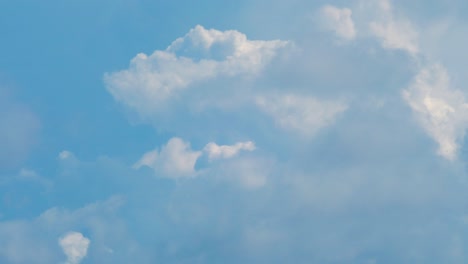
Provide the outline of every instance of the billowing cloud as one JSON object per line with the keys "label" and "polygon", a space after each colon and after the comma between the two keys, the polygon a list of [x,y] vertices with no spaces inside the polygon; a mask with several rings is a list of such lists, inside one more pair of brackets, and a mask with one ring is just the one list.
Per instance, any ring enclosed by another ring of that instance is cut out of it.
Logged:
{"label": "billowing cloud", "polygon": [[66,264],[79,264],[82,260],[82,259],[86,257],[90,241],[88,238],[84,237],[81,233],[77,232],[69,232],[59,239],[59,244],[67,258]]}
{"label": "billowing cloud", "polygon": [[154,150],[147,153],[134,165],[134,168],[139,168],[145,166],[152,168],[159,174],[164,177],[178,178],[179,177],[189,177],[193,176],[197,173],[194,168],[197,160],[203,153],[200,151],[195,151],[191,150],[190,143],[186,142],[179,138],[171,138],[165,146],[164,145],[159,153],[158,150]]}
{"label": "billowing cloud", "polygon": [[340,101],[322,101],[310,96],[301,96],[290,94],[285,95],[264,97],[258,97],[256,101],[257,106],[264,112],[273,118],[276,124],[284,129],[298,132],[303,135],[308,136],[314,135],[318,130],[332,124],[336,119],[338,115],[347,109],[347,105]]}
{"label": "billowing cloud", "polygon": [[255,150],[255,145],[252,141],[248,141],[246,142],[239,142],[233,145],[219,145],[213,142],[208,143],[205,147],[204,150],[208,155],[209,159],[217,159],[221,158],[225,159],[227,158],[231,158],[235,156],[241,151],[251,151]]}
{"label": "billowing cloud", "polygon": [[378,16],[375,20],[369,23],[370,30],[373,35],[379,39],[383,47],[387,49],[396,49],[405,51],[414,56],[419,53],[420,50],[418,42],[418,34],[411,22],[403,18],[394,16],[392,4],[389,0],[376,0],[376,5],[374,10],[369,10],[369,12],[376,12]]}
{"label": "billowing cloud", "polygon": [[247,76],[253,76],[260,72],[276,55],[278,51],[288,45],[288,41],[274,40],[268,41],[250,40],[242,33],[234,30],[220,31],[213,29],[206,29],[201,26],[197,26],[184,36],[177,39],[165,50],[158,50],[149,56],[141,53],[131,60],[129,69],[108,74],[104,77],[107,89],[116,99],[142,115],[148,117],[159,111],[168,99],[178,97],[186,89],[195,84],[220,77]]}
{"label": "billowing cloud", "polygon": [[403,96],[415,113],[420,123],[431,137],[438,143],[439,147],[438,153],[445,158],[452,160],[456,157],[458,149],[468,127],[468,105],[462,92],[451,87],[450,78],[445,68],[440,65],[432,65],[421,70],[408,89],[403,91]]}
{"label": "billowing cloud", "polygon": [[327,5],[320,9],[321,21],[323,25],[326,30],[334,31],[337,36],[343,39],[348,40],[353,40],[356,36],[356,31],[354,23],[352,17],[352,13],[351,9],[347,8],[343,8],[341,9],[331,5]]}

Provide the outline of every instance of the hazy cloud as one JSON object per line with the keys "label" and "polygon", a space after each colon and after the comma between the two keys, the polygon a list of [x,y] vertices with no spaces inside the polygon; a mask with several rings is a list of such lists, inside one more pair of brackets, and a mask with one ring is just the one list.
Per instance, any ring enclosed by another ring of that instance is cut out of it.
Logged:
{"label": "hazy cloud", "polygon": [[308,96],[301,96],[290,94],[282,95],[263,97],[258,97],[256,103],[260,110],[272,117],[277,125],[284,129],[298,132],[303,135],[308,136],[314,135],[318,130],[334,123],[339,114],[343,112],[347,109],[347,105],[340,101],[327,101]]}
{"label": "hazy cloud", "polygon": [[330,5],[326,5],[320,9],[321,20],[323,27],[327,30],[333,31],[339,37],[346,40],[353,40],[356,36],[356,31],[354,23],[352,17],[352,13],[351,9],[347,8],[340,8]]}

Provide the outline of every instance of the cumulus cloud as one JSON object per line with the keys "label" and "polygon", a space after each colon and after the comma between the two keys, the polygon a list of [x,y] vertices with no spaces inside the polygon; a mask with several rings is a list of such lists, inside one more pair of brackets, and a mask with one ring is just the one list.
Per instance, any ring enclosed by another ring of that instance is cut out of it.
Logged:
{"label": "cumulus cloud", "polygon": [[81,233],[77,232],[69,232],[59,239],[59,244],[67,257],[66,264],[79,264],[82,260],[87,254],[88,249],[90,242],[90,240],[82,235]]}
{"label": "cumulus cloud", "polygon": [[284,129],[298,132],[306,136],[314,135],[318,130],[332,124],[336,119],[338,115],[347,109],[347,105],[340,101],[322,101],[313,97],[305,96],[301,96],[290,94],[285,95],[264,97],[258,97],[256,101],[257,106],[264,112],[273,118],[276,124]]}
{"label": "cumulus cloud", "polygon": [[195,176],[196,172],[194,167],[198,158],[202,155],[202,151],[193,151],[190,146],[190,143],[186,142],[179,138],[171,138],[165,146],[164,145],[159,153],[157,149],[144,154],[142,158],[133,167],[139,169],[143,166],[149,167],[162,174],[161,176],[174,178]]}
{"label": "cumulus cloud", "polygon": [[252,76],[260,72],[276,55],[278,51],[288,45],[288,41],[274,40],[269,41],[253,40],[248,40],[245,34],[234,30],[220,31],[213,29],[207,29],[198,25],[183,37],[177,39],[165,50],[157,50],[149,56],[141,53],[131,60],[129,69],[117,72],[105,74],[104,78],[107,89],[116,99],[144,116],[150,116],[159,111],[166,101],[181,94],[183,90],[188,89],[191,85],[219,77]]}
{"label": "cumulus cloud", "polygon": [[464,138],[466,129],[468,128],[468,105],[465,100],[464,95],[460,90],[452,89],[449,76],[445,68],[438,64],[422,69],[415,78],[413,82],[407,89],[403,91],[403,97],[413,110],[417,116],[418,120],[427,132],[439,145],[438,154],[448,159],[452,160],[456,157],[460,142]]}
{"label": "cumulus cloud", "polygon": [[327,5],[320,9],[320,13],[323,26],[327,30],[334,31],[337,36],[343,39],[348,40],[353,40],[356,36],[356,31],[354,23],[352,17],[352,13],[351,9],[347,8],[343,8],[341,9],[331,5]]}
{"label": "cumulus cloud", "polygon": [[391,2],[388,0],[376,0],[377,5],[375,6],[375,10],[370,10],[371,12],[375,12],[379,15],[375,20],[370,22],[369,25],[371,33],[380,40],[382,47],[388,49],[396,49],[405,51],[414,56],[419,53],[418,34],[411,22],[401,17],[396,18],[393,13],[393,8]]}
{"label": "cumulus cloud", "polygon": [[217,159],[221,158],[225,159],[227,158],[231,158],[235,156],[241,151],[251,151],[255,150],[255,146],[254,142],[250,141],[245,141],[247,142],[239,142],[233,145],[219,145],[213,142],[208,143],[205,147],[204,150],[208,155],[209,159]]}

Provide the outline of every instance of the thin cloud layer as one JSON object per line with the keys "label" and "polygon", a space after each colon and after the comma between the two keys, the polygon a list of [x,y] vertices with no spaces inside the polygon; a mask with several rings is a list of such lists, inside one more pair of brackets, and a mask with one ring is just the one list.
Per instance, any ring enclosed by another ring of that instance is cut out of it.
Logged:
{"label": "thin cloud layer", "polygon": [[256,103],[259,108],[268,115],[272,117],[275,123],[280,127],[286,130],[297,132],[305,136],[312,136],[320,129],[334,123],[339,114],[343,113],[347,109],[347,105],[345,103],[338,101],[321,101],[313,97],[293,95],[293,93],[279,96],[258,97]]}
{"label": "thin cloud layer", "polygon": [[37,115],[33,112],[25,105],[14,100],[6,90],[0,86],[0,165],[0,169],[10,169],[15,167],[20,163],[28,156],[29,152],[36,142],[40,127],[40,121]]}

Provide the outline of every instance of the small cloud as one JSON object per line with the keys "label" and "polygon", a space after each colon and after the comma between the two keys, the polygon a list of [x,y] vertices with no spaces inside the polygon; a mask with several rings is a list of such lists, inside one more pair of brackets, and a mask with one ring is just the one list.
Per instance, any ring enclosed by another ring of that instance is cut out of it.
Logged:
{"label": "small cloud", "polygon": [[143,156],[133,167],[137,169],[146,166],[151,168],[167,177],[173,178],[186,177],[191,177],[196,174],[195,167],[196,162],[203,152],[199,151],[191,151],[190,143],[186,142],[179,138],[171,138],[168,142],[160,151],[156,150],[151,151],[143,155]]}
{"label": "small cloud", "polygon": [[249,141],[245,142],[239,142],[233,145],[217,145],[216,143],[212,142],[208,143],[203,150],[207,153],[210,160],[223,158],[221,159],[224,159],[231,158],[237,155],[240,151],[244,150],[245,151],[252,151],[256,149],[255,145],[252,141]]}
{"label": "small cloud", "polygon": [[327,5],[320,9],[320,14],[322,25],[326,30],[333,31],[339,37],[345,40],[353,40],[356,36],[356,31],[354,23],[352,17],[352,11],[346,7],[341,9],[331,5]]}
{"label": "small cloud", "polygon": [[88,249],[90,242],[90,240],[82,235],[81,233],[77,232],[69,232],[59,239],[59,244],[67,257],[66,264],[79,264],[82,260],[87,254]]}

